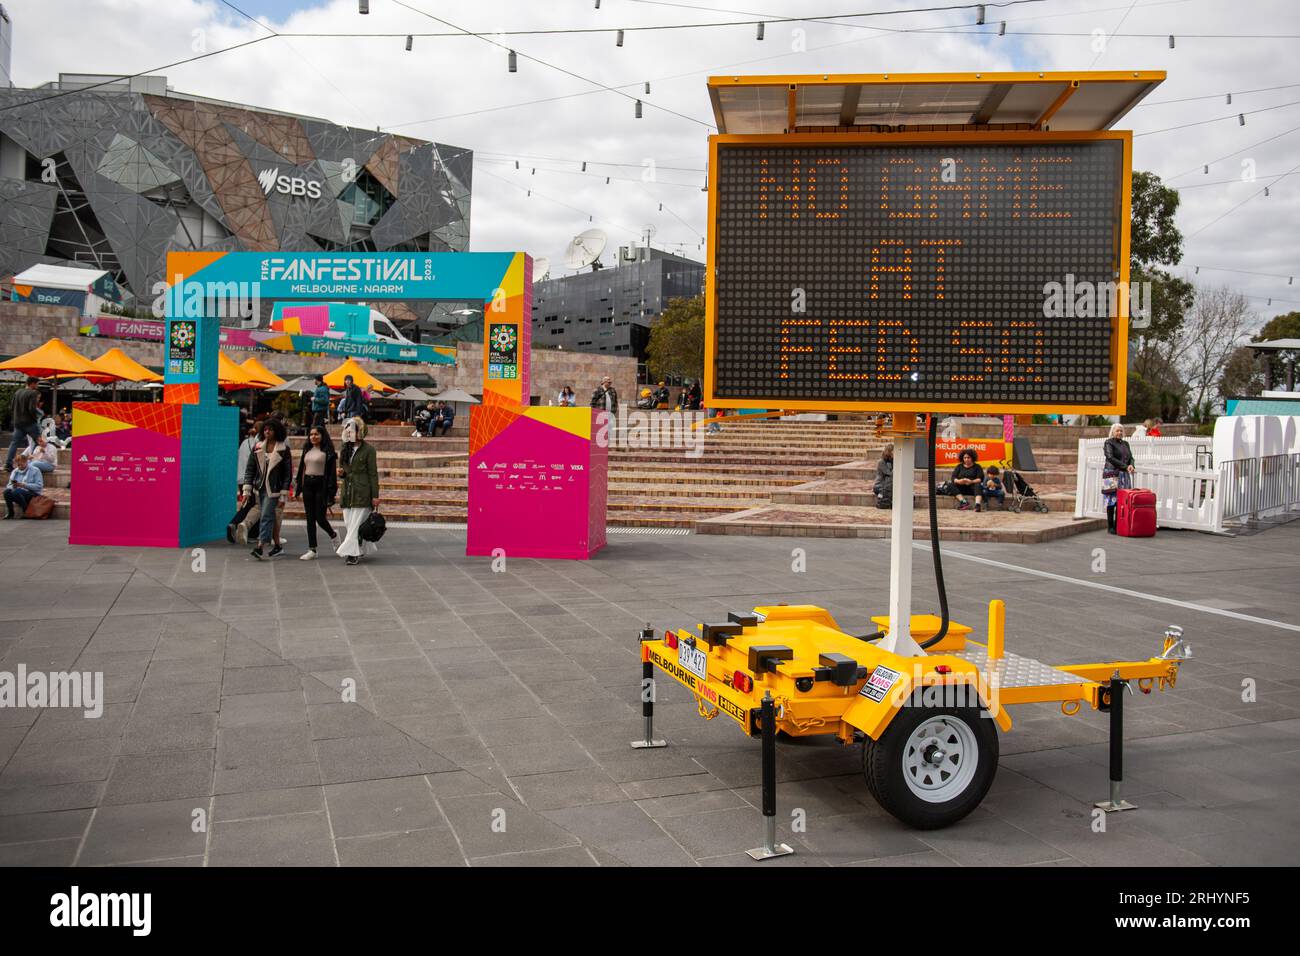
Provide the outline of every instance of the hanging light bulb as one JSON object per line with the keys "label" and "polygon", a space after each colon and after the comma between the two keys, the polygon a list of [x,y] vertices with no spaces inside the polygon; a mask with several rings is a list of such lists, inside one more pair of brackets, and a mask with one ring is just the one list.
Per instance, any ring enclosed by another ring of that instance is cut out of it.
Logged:
{"label": "hanging light bulb", "polygon": [[621,48],[624,44],[624,30],[618,29],[616,36],[616,46]]}
{"label": "hanging light bulb", "polygon": [[1209,166],[1207,163],[1204,167],[1203,173],[1208,175],[1209,171]]}
{"label": "hanging light bulb", "polygon": [[1169,49],[1175,49],[1175,38],[1172,34],[1168,38],[1168,43]]}
{"label": "hanging light bulb", "polygon": [[1231,105],[1232,99],[1232,95],[1230,92],[1226,94],[1226,101],[1227,105]]}
{"label": "hanging light bulb", "polygon": [[509,50],[508,55],[508,72],[513,73],[517,73],[517,53],[513,50]]}
{"label": "hanging light bulb", "polygon": [[1194,274],[1199,274],[1200,268],[1199,266],[1196,266],[1194,270]]}
{"label": "hanging light bulb", "polygon": [[582,165],[582,170],[584,173],[587,169],[587,162],[583,160]]}
{"label": "hanging light bulb", "polygon": [[651,92],[651,85],[650,81],[646,81],[644,85],[644,94],[648,96]]}
{"label": "hanging light bulb", "polygon": [[635,118],[641,119],[643,114],[643,109],[641,99],[637,99],[635,103]]}
{"label": "hanging light bulb", "polygon": [[757,25],[756,39],[760,41],[764,40],[765,36],[765,24],[760,21]]}
{"label": "hanging light bulb", "polygon": [[530,175],[535,176],[535,174],[536,170],[534,166],[531,170]]}
{"label": "hanging light bulb", "polygon": [[1239,114],[1239,126],[1243,126],[1246,125],[1245,114]]}
{"label": "hanging light bulb", "polygon": [[663,210],[663,204],[659,202],[658,209],[661,213]]}
{"label": "hanging light bulb", "polygon": [[520,169],[520,165],[519,160],[516,159],[514,162],[515,162],[515,166],[516,170]]}
{"label": "hanging light bulb", "polygon": [[609,185],[611,181],[610,177],[607,176],[606,179],[606,185]]}
{"label": "hanging light bulb", "polygon": [[411,51],[413,44],[413,35],[407,35],[405,43],[405,47],[406,51]]}
{"label": "hanging light bulb", "polygon": [[599,10],[601,6],[601,0],[595,0],[595,9]]}
{"label": "hanging light bulb", "polygon": [[1267,197],[1270,195],[1269,189],[1270,188],[1266,186],[1264,190],[1264,196]]}
{"label": "hanging light bulb", "polygon": [[369,14],[369,0],[358,0],[358,6],[359,14],[366,15],[364,14]]}
{"label": "hanging light bulb", "polygon": [[977,6],[977,25],[983,25],[985,22],[985,5],[981,4]]}
{"label": "hanging light bulb", "polygon": [[999,36],[1004,36],[1006,32],[1006,22],[1001,20],[999,28]]}

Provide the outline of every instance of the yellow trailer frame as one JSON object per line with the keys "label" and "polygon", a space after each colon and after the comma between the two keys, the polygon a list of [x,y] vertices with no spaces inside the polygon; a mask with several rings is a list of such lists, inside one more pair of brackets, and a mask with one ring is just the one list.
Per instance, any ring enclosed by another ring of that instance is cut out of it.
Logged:
{"label": "yellow trailer frame", "polygon": [[[1107,707],[1111,680],[1136,681],[1144,692],[1174,687],[1183,656],[1170,651],[1181,643],[1178,634],[1167,632],[1161,654],[1147,659],[1052,666],[1006,651],[1003,645],[1004,604],[997,600],[990,602],[990,634],[986,644],[969,639],[971,628],[953,622],[945,638],[919,658],[901,656],[841,630],[829,612],[817,606],[756,606],[752,615],[736,615],[725,625],[699,625],[699,634],[680,629],[641,643],[642,658],[693,692],[701,714],[710,720],[720,712],[736,721],[749,736],[758,736],[757,715],[764,696],[770,693],[776,704],[778,729],[792,737],[832,733],[843,743],[852,743],[860,734],[877,740],[902,707],[929,694],[942,698],[944,687],[965,687],[976,694],[982,708],[1004,733],[1014,726],[1007,708],[1014,705],[1059,702],[1067,715],[1077,714],[1085,703],[1094,710]],[[856,662],[853,681],[836,684],[822,660],[835,653]],[[932,614],[912,617],[911,635],[921,641],[936,633],[938,621]],[[682,661],[682,645],[705,654],[707,678],[689,669]],[[872,676],[882,669],[895,673],[872,684],[873,689],[888,681],[881,694],[863,694]]]}

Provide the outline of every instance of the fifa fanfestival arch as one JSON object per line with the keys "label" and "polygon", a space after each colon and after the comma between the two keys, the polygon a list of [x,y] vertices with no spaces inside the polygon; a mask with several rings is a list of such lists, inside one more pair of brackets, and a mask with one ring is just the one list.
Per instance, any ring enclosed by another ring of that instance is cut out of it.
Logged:
{"label": "fifa fanfestival arch", "polygon": [[531,257],[522,252],[462,253],[299,253],[202,252],[169,254],[163,403],[87,402],[74,405],[74,480],[78,494],[70,525],[69,543],[183,547],[223,537],[235,487],[236,408],[218,405],[217,365],[220,328],[212,303],[234,297],[242,300],[349,301],[385,299],[476,301],[484,302],[483,402],[471,415],[467,554],[586,558],[605,543],[606,449],[597,441],[599,413],[587,408],[530,407],[531,311]]}

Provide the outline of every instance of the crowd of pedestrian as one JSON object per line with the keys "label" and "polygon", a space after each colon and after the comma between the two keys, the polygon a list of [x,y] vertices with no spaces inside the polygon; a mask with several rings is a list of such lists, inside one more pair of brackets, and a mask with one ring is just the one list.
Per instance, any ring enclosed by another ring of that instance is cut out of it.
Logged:
{"label": "crowd of pedestrian", "polygon": [[[346,419],[341,426],[342,450],[336,450],[326,423],[311,425],[296,458],[290,444],[283,413],[276,410],[264,419],[245,422],[236,455],[237,476],[237,509],[227,526],[227,540],[233,544],[254,543],[250,555],[259,560],[271,560],[283,554],[286,542],[281,532],[286,502],[298,497],[302,502],[306,521],[307,547],[299,559],[315,561],[319,552],[319,535],[322,531],[348,565],[358,564],[362,556],[376,550],[366,525],[378,508],[379,488],[377,457],[374,447],[365,440],[367,425],[360,416]],[[330,521],[330,511],[339,506],[345,528],[341,537]]]}

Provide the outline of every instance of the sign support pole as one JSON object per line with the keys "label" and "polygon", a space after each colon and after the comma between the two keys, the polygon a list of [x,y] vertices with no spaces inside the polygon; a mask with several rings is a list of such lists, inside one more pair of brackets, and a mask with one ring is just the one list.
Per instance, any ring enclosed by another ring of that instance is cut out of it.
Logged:
{"label": "sign support pole", "polygon": [[[913,520],[915,432],[915,416],[907,413],[894,415],[894,464],[892,480],[893,499],[891,512],[889,630],[878,646],[902,656],[924,656],[924,652],[910,635],[913,546]],[[902,430],[911,422],[911,430]]]}

